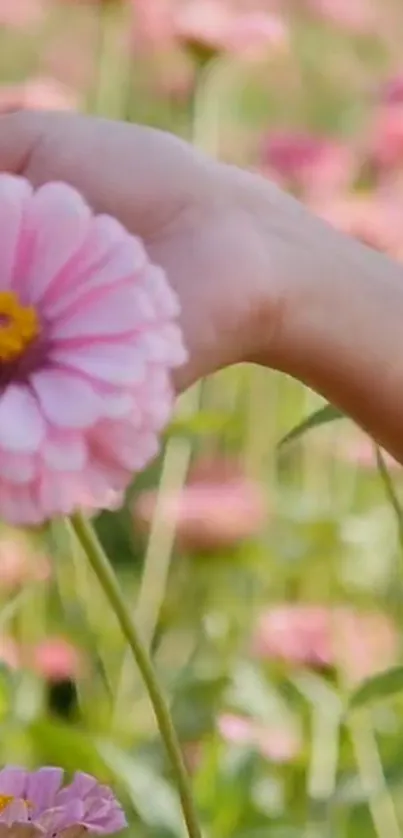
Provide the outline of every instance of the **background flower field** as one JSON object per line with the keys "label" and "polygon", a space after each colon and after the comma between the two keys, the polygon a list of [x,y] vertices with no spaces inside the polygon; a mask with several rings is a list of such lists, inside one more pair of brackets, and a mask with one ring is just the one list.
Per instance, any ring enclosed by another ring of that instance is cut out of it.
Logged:
{"label": "background flower field", "polygon": [[[403,835],[403,520],[398,507],[402,470],[347,419],[337,417],[279,445],[287,433],[323,405],[319,397],[278,373],[243,366],[216,375],[182,396],[157,461],[133,483],[124,511],[98,518],[96,528],[113,561],[166,691],[183,750],[206,838],[398,838]],[[253,168],[287,188],[333,224],[399,259],[403,259],[403,6],[398,0],[71,0],[0,0],[0,113],[19,108],[64,109],[148,124],[176,132],[216,157]],[[2,527],[0,535],[0,762],[86,770],[111,783],[127,809],[132,838],[178,838],[184,834],[178,801],[144,688],[92,574],[69,535],[55,524],[45,539],[38,533],[29,537]]]}

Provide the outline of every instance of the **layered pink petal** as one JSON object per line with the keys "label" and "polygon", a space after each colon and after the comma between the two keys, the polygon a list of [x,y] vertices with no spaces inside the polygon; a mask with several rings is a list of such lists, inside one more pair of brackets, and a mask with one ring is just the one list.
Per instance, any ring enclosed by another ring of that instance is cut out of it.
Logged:
{"label": "layered pink petal", "polygon": [[[90,294],[100,290],[106,286],[113,286],[118,282],[138,276],[145,266],[147,258],[143,247],[137,239],[122,232],[123,228],[107,216],[103,216],[99,219],[103,222],[96,231],[96,238],[91,229],[89,236],[90,241],[84,245],[82,254],[70,271],[66,271],[63,280],[62,294],[55,291],[46,303],[46,314],[53,318],[59,316]],[[108,235],[105,243],[102,237],[105,226],[112,237],[112,231],[108,230],[112,222],[113,231],[116,237],[120,232],[120,240],[109,245],[109,251],[106,251],[106,246],[109,242]],[[115,223],[119,229],[115,231]]]}
{"label": "layered pink petal", "polygon": [[[90,383],[74,374],[67,371],[49,368],[35,373],[32,377],[31,382],[44,415],[51,423],[60,428],[76,429],[89,427],[102,416],[102,405],[101,400]],[[0,433],[1,431],[1,411],[0,413]]]}
{"label": "layered pink petal", "polygon": [[0,447],[5,450],[22,453],[32,453],[38,450],[45,434],[45,423],[37,402],[30,388],[24,385],[12,384],[7,387],[0,397]]}
{"label": "layered pink petal", "polygon": [[27,798],[34,807],[36,812],[44,810],[54,805],[55,796],[61,786],[63,779],[63,769],[52,767],[43,767],[29,775],[26,794]]}
{"label": "layered pink petal", "polygon": [[102,293],[88,296],[59,319],[52,324],[50,335],[54,341],[72,340],[87,340],[93,338],[103,339],[109,337],[132,334],[144,326],[144,321],[151,321],[154,316],[154,310],[151,302],[143,290],[137,288],[131,284],[119,283]]}
{"label": "layered pink petal", "polygon": [[85,345],[59,348],[57,345],[50,354],[51,360],[56,363],[117,386],[131,385],[141,383],[146,376],[145,353],[136,352],[136,346],[132,343],[114,343],[105,341],[101,343],[89,343]]}
{"label": "layered pink petal", "polygon": [[0,478],[12,483],[21,484],[29,483],[33,481],[37,470],[37,460],[34,455],[26,454],[11,453],[8,451],[0,450]]}
{"label": "layered pink petal", "polygon": [[0,518],[15,526],[26,525],[36,525],[40,523],[44,520],[43,512],[40,505],[32,484],[21,487],[11,483],[0,482]]}
{"label": "layered pink petal", "polygon": [[60,281],[60,275],[76,254],[86,235],[91,216],[89,208],[77,191],[63,184],[51,183],[43,186],[38,190],[31,200],[28,213],[27,226],[34,236],[34,246],[29,270],[25,280],[25,286],[29,292],[30,300],[37,304],[56,282]]}
{"label": "layered pink petal", "polygon": [[42,453],[44,465],[55,471],[79,471],[83,469],[87,461],[88,453],[86,441],[83,435],[79,433],[67,433],[53,429],[46,439],[42,449]]}
{"label": "layered pink petal", "polygon": [[19,797],[23,797],[25,792],[28,776],[27,770],[18,766],[9,766],[0,770],[0,795]]}

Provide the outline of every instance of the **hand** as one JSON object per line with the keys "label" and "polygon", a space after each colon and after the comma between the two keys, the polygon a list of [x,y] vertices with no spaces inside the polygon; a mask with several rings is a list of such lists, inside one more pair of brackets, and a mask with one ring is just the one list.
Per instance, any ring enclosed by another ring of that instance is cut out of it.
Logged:
{"label": "hand", "polygon": [[155,130],[97,119],[61,114],[19,112],[0,117],[0,169],[27,176],[36,186],[52,179],[68,182],[80,191],[95,211],[108,213],[118,218],[130,231],[144,239],[151,260],[165,268],[169,280],[179,294],[182,307],[182,324],[190,356],[189,365],[177,373],[176,385],[181,390],[200,377],[224,366],[259,356],[260,335],[264,327],[266,346],[269,327],[266,316],[268,309],[274,323],[277,291],[270,292],[267,247],[260,234],[261,222],[254,217],[253,206],[249,206],[243,173],[213,162],[176,137]]}

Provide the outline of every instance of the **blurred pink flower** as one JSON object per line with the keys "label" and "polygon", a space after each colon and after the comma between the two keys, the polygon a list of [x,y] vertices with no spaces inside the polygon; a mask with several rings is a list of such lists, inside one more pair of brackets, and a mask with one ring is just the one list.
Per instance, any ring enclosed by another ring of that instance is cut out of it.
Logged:
{"label": "blurred pink flower", "polygon": [[37,23],[41,19],[43,11],[43,4],[42,0],[0,0],[0,26],[5,26],[21,28],[31,27]]}
{"label": "blurred pink flower", "polygon": [[34,78],[20,84],[10,85],[0,85],[0,113],[23,109],[38,110],[54,110],[63,111],[75,110],[78,106],[78,98],[74,92],[52,78]]}
{"label": "blurred pink flower", "polygon": [[393,76],[384,83],[381,90],[381,101],[386,105],[403,105],[403,72],[402,72]]}
{"label": "blurred pink flower", "polygon": [[271,131],[262,143],[261,161],[264,171],[283,186],[293,188],[309,197],[327,196],[346,189],[352,182],[355,172],[356,162],[352,150],[338,141],[313,135],[304,131]]}
{"label": "blurred pink flower", "polygon": [[128,233],[117,220],[105,215],[94,217],[82,197],[66,184],[48,183],[35,192],[26,179],[2,174],[0,178],[0,218],[2,265],[0,300],[0,313],[4,315],[0,330],[1,388],[0,403],[0,517],[12,524],[38,524],[57,514],[69,514],[80,505],[91,510],[120,503],[134,471],[141,470],[157,454],[159,433],[169,417],[174,399],[169,372],[186,358],[179,328],[173,323],[180,306],[161,269],[150,264],[141,241]]}
{"label": "blurred pink flower", "polygon": [[301,749],[301,742],[299,737],[291,728],[274,726],[270,727],[246,717],[228,713],[220,716],[218,720],[218,730],[223,739],[232,744],[251,747],[255,749],[266,759],[275,763],[288,763],[297,757]]}
{"label": "blurred pink flower", "polygon": [[33,649],[29,650],[27,658],[27,665],[37,674],[46,680],[52,682],[56,682],[69,679],[76,679],[82,674],[83,668],[83,662],[81,654],[75,646],[69,641],[60,637],[51,637],[40,642]]}
{"label": "blurred pink flower", "polygon": [[[211,461],[201,460],[194,469],[186,486],[179,492],[166,495],[162,500],[161,512],[164,519],[175,526],[178,541],[183,548],[191,551],[216,549],[234,546],[241,541],[257,534],[264,524],[267,512],[264,494],[261,486],[248,478],[233,464],[218,459]],[[149,529],[157,502],[157,493],[153,490],[141,493],[133,510],[136,520]]]}
{"label": "blurred pink flower", "polygon": [[259,622],[252,641],[252,653],[262,659],[277,660],[293,666],[336,667],[341,671],[348,682],[355,683],[393,665],[397,659],[399,647],[399,640],[395,626],[386,615],[375,612],[361,612],[347,606],[336,607],[301,605],[283,605],[274,607],[263,614]]}
{"label": "blurred pink flower", "polygon": [[308,0],[310,8],[316,13],[332,24],[348,31],[353,34],[365,34],[372,33],[376,28],[380,18],[379,10],[376,7],[374,0]]}
{"label": "blurred pink flower", "polygon": [[32,581],[44,581],[50,577],[50,565],[46,556],[42,554],[36,555],[34,551],[26,541],[19,537],[13,536],[0,538],[0,592],[4,590],[8,591],[13,588],[21,586]]}
{"label": "blurred pink flower", "polygon": [[289,43],[287,26],[279,16],[263,11],[246,11],[238,10],[222,0],[196,0],[196,2],[188,2],[177,9],[175,20],[175,30],[178,37],[186,42],[203,45],[215,50],[222,50],[253,58],[264,54],[269,49],[283,50]]}
{"label": "blurred pink flower", "polygon": [[372,193],[366,196],[360,196],[352,194],[345,197],[311,204],[312,209],[332,226],[356,238],[371,247],[394,256],[398,257],[402,250],[401,224],[402,208],[398,207],[397,203],[384,199],[381,194]]}
{"label": "blurred pink flower", "polygon": [[133,15],[132,31],[135,44],[140,51],[145,48],[151,48],[156,51],[160,50],[164,51],[175,45],[175,32],[174,17],[176,0],[131,0]]}
{"label": "blurred pink flower", "polygon": [[397,103],[391,104],[387,104],[380,106],[376,114],[369,140],[369,152],[374,161],[377,166],[382,168],[397,167],[403,167],[403,103]]}

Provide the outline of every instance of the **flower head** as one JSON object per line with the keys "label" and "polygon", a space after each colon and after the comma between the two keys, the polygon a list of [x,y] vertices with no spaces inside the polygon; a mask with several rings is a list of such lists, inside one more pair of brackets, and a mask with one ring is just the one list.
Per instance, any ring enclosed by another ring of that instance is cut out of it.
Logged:
{"label": "flower head", "polygon": [[108,215],[94,216],[80,195],[66,184],[50,183],[34,191],[24,178],[0,175],[1,276],[0,281],[0,517],[14,524],[38,524],[56,514],[69,514],[79,507],[97,508],[120,503],[133,472],[141,470],[158,451],[158,434],[170,416],[173,400],[170,369],[186,360],[180,332],[172,320],[178,315],[178,302],[161,269],[150,264],[141,242]]}
{"label": "flower head", "polygon": [[279,130],[270,132],[268,136],[264,138],[262,149],[262,165],[281,185],[291,187],[303,192],[305,196],[313,196],[333,194],[348,186],[353,179],[355,166],[354,156],[350,148],[335,140],[324,137],[319,137],[305,131],[293,131]]}
{"label": "flower head", "polygon": [[257,628],[252,645],[253,652],[260,658],[275,660],[294,666],[310,666],[314,668],[336,667],[350,683],[356,683],[393,665],[396,661],[398,650],[398,636],[395,626],[386,615],[379,612],[361,612],[349,606],[338,606],[333,608],[322,605],[316,606],[299,604],[275,606],[263,614]]}
{"label": "flower head", "polygon": [[308,4],[314,12],[327,21],[334,25],[343,29],[352,34],[365,34],[373,32],[379,24],[379,14],[377,13],[376,6],[371,0],[309,0]]}
{"label": "flower head", "polygon": [[248,57],[258,57],[263,54],[269,49],[282,50],[288,46],[288,33],[285,23],[279,16],[261,11],[239,11],[229,4],[212,0],[199,0],[196,4],[190,3],[179,7],[174,18],[175,27],[178,38],[186,43],[204,45],[215,51],[224,51]]}
{"label": "flower head", "polygon": [[30,664],[33,670],[48,681],[56,683],[66,679],[74,679],[80,676],[82,669],[82,661],[79,651],[75,648],[71,642],[61,637],[52,637],[44,640],[37,644],[30,652]]}
{"label": "flower head", "polygon": [[122,829],[127,825],[123,811],[109,788],[101,784],[92,776],[79,772],[75,774],[72,783],[62,788],[63,769],[54,767],[44,767],[36,771],[30,772],[22,768],[11,766],[0,770],[0,834],[12,838],[29,838],[33,836],[77,838],[85,834],[109,835]]}
{"label": "flower head", "polygon": [[380,94],[381,103],[388,105],[403,105],[403,72],[400,72],[388,79],[382,87]]}

